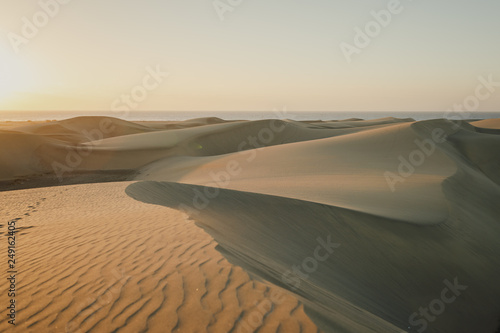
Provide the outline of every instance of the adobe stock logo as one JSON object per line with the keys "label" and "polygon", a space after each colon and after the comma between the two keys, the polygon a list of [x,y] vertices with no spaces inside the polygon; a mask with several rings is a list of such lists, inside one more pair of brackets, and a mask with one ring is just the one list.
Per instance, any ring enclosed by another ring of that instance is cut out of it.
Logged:
{"label": "adobe stock logo", "polygon": [[337,249],[341,246],[341,244],[332,242],[331,235],[328,235],[324,241],[320,236],[316,240],[319,245],[315,248],[313,256],[307,257],[302,261],[300,265],[293,265],[291,270],[286,271],[282,274],[281,281],[285,284],[289,286],[291,290],[296,291],[300,286],[302,281],[305,280],[318,269],[319,263],[325,262],[334,252]]}
{"label": "adobe stock logo", "polygon": [[429,303],[428,307],[420,307],[418,312],[411,314],[409,318],[409,324],[415,327],[419,327],[417,331],[423,333],[427,328],[429,322],[434,322],[437,318],[440,315],[446,310],[446,306],[454,302],[461,294],[461,292],[466,290],[468,286],[459,284],[457,276],[455,277],[453,283],[447,280],[442,281],[446,287],[441,292],[440,297],[433,300]]}
{"label": "adobe stock logo", "polygon": [[[357,26],[354,29],[355,34],[352,44],[345,42],[340,43],[339,46],[346,60],[350,64],[353,60],[353,56],[361,54],[362,51],[372,43],[372,41],[382,33],[383,29],[387,28],[392,22],[394,17],[402,13],[405,9],[400,0],[390,0],[387,4],[386,9],[382,9],[378,11],[372,10],[370,13],[373,18],[365,24],[363,29]],[[412,1],[414,0],[407,0]]]}
{"label": "adobe stock logo", "polygon": [[142,78],[142,84],[136,85],[132,88],[128,94],[121,94],[120,97],[114,100],[111,106],[111,110],[115,112],[124,111],[123,117],[127,116],[129,111],[136,109],[139,105],[147,99],[150,93],[157,89],[170,74],[169,72],[164,72],[159,64],[154,68],[147,66],[146,69],[147,74]]}
{"label": "adobe stock logo", "polygon": [[236,8],[242,4],[243,0],[214,0],[212,4],[218,16],[221,21],[224,21],[226,13],[231,12],[233,12]]}
{"label": "adobe stock logo", "polygon": [[12,32],[8,32],[7,36],[15,53],[19,54],[21,46],[27,44],[38,35],[41,29],[48,25],[51,19],[55,18],[59,14],[61,6],[69,3],[73,0],[40,0],[38,3],[40,10],[36,11],[30,19],[24,15],[21,19],[22,23],[21,31],[21,35]]}
{"label": "adobe stock logo", "polygon": [[446,131],[440,128],[436,128],[432,130],[432,139],[425,139],[423,140],[415,139],[414,142],[417,148],[410,152],[406,159],[403,155],[399,155],[398,160],[400,162],[397,168],[398,174],[388,171],[384,172],[384,176],[391,192],[395,192],[397,183],[404,183],[406,179],[414,174],[419,166],[423,165],[428,158],[436,151],[437,145],[445,142],[447,137]]}

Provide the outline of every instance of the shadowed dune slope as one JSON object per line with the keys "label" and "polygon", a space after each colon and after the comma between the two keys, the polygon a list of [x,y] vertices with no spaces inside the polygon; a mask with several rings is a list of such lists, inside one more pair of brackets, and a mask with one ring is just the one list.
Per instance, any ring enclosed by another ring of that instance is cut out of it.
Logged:
{"label": "shadowed dune slope", "polygon": [[[417,312],[443,297],[443,290],[454,285],[455,296],[434,319],[425,321],[426,333],[493,333],[497,327],[500,311],[500,287],[497,282],[500,275],[500,226],[498,222],[500,191],[497,181],[499,173],[497,166],[500,147],[497,135],[482,133],[470,124],[436,120],[394,126],[387,129],[376,129],[346,136],[311,141],[319,146],[331,147],[332,143],[344,141],[351,154],[360,153],[358,169],[350,164],[349,174],[364,173],[362,155],[366,164],[383,163],[368,152],[378,148],[376,144],[357,152],[355,142],[360,135],[369,142],[382,143],[384,135],[398,127],[392,138],[396,151],[408,155],[415,137],[430,141],[438,128],[441,139],[436,149],[408,181],[422,173],[440,175],[438,185],[431,188],[429,193],[440,196],[448,211],[440,224],[402,223],[404,219],[389,218],[383,215],[291,198],[258,193],[258,186],[281,193],[278,185],[273,190],[263,167],[238,190],[169,182],[147,181],[130,185],[127,194],[138,200],[181,210],[189,214],[218,242],[220,251],[232,262],[261,277],[287,289],[303,300],[311,317],[327,332],[415,332],[422,329],[424,324]],[[330,242],[334,244],[327,258],[310,262],[318,245]],[[312,158],[310,153],[304,167],[312,174],[327,161]],[[258,156],[248,169],[256,168],[261,163],[269,162],[268,174],[273,172],[276,150],[259,163]],[[283,151],[292,152],[293,147],[310,144],[302,142],[280,147]],[[259,149],[258,155],[264,155],[275,146]],[[290,181],[295,171],[300,176],[304,172],[290,167]],[[299,156],[314,148],[310,146],[294,155]],[[454,167],[441,169],[442,161]],[[379,196],[376,186],[371,196]],[[332,159],[339,158],[339,154],[332,154]],[[418,195],[413,204],[419,205]],[[336,171],[334,163],[329,170]],[[326,182],[334,188],[335,182]],[[279,158],[292,155],[284,153]],[[302,267],[302,272],[293,268]]]}
{"label": "shadowed dune slope", "polygon": [[2,149],[0,153],[0,180],[9,180],[21,176],[37,174],[40,170],[44,170],[41,159],[36,155],[40,148],[44,146],[56,146],[62,143],[57,140],[49,138],[44,138],[36,135],[21,133],[13,131],[8,131],[0,130],[0,142],[2,145]]}
{"label": "shadowed dune slope", "polygon": [[[359,121],[354,124],[347,124],[338,129],[325,127],[329,122],[311,124],[304,122],[273,120],[251,121],[225,121],[215,118],[203,118],[180,122],[153,123],[148,127],[147,123],[139,124],[109,117],[78,117],[67,120],[11,127],[7,130],[0,130],[1,143],[5,148],[0,153],[0,158],[3,163],[0,172],[0,180],[10,180],[42,174],[68,174],[75,171],[110,170],[126,170],[139,168],[161,159],[182,156],[212,156],[256,148],[251,144],[240,145],[250,136],[262,139],[258,146],[270,146],[347,134],[369,128],[383,126],[405,121],[391,118],[367,122]],[[20,166],[18,161],[13,160],[9,154],[15,149],[19,155],[28,156],[32,162],[26,167]],[[336,122],[337,127],[342,122]]]}
{"label": "shadowed dune slope", "polygon": [[[144,182],[130,185],[126,192],[138,200],[179,209],[189,213],[218,242],[223,254],[232,262],[261,277],[293,292],[303,299],[311,316],[327,332],[400,332],[394,328],[407,329],[411,314],[438,297],[445,286],[443,280],[456,281],[467,288],[429,328],[428,332],[493,332],[500,312],[500,288],[496,282],[500,272],[500,246],[498,239],[500,228],[495,218],[500,211],[491,200],[491,196],[499,197],[498,188],[489,187],[489,191],[472,202],[463,199],[468,191],[485,192],[483,187],[471,188],[469,182],[464,182],[461,176],[446,182],[446,189],[453,207],[451,218],[446,223],[435,226],[418,226],[334,207],[292,199],[221,189],[205,208],[200,210],[188,209],[193,207],[193,199],[197,193],[213,192],[213,188],[174,183]],[[339,244],[325,261],[317,263],[309,273],[302,268],[302,274],[286,274],[296,266],[300,267],[308,257],[312,257],[319,243],[319,239]],[[477,205],[479,200],[486,200],[490,203]]]}
{"label": "shadowed dune slope", "polygon": [[16,130],[28,133],[45,135],[50,136],[68,134],[82,134],[80,135],[98,130],[102,132],[103,138],[127,135],[152,131],[150,127],[131,122],[111,117],[93,116],[83,116],[64,120],[27,125],[21,127],[17,127]]}
{"label": "shadowed dune slope", "polygon": [[[57,176],[76,175],[75,181],[97,182],[119,171],[124,175],[139,175],[136,182],[66,186],[0,192],[1,231],[5,234],[7,221],[16,221],[18,271],[16,332],[228,332],[239,333],[318,332],[381,333],[424,332],[435,333],[492,333],[497,330],[500,311],[500,205],[500,131],[497,120],[452,122],[444,120],[419,121],[389,118],[375,120],[311,121],[276,120],[226,121],[216,118],[203,118],[180,122],[134,123],[107,117],[83,117],[57,122],[3,125],[0,129],[0,187],[33,180],[32,186],[41,186],[44,177],[61,181]],[[0,280],[0,293],[6,295],[10,285],[7,279]],[[422,311],[430,308],[436,316],[428,318]],[[3,319],[0,331],[6,331],[9,324]]]}

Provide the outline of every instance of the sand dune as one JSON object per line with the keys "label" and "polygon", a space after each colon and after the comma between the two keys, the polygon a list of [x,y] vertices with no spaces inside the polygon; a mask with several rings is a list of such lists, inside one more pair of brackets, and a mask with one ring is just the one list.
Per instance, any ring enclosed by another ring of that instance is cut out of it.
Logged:
{"label": "sand dune", "polygon": [[[292,144],[285,146],[260,148],[249,166],[231,178],[227,187],[234,190],[217,190],[179,183],[145,182],[131,185],[127,190],[130,195],[140,200],[183,210],[190,213],[217,241],[224,249],[225,256],[237,264],[270,281],[286,286],[305,302],[311,315],[323,329],[338,332],[388,332],[411,328],[410,318],[419,307],[429,304],[443,288],[443,280],[460,281],[469,291],[454,303],[433,323],[428,323],[430,332],[493,332],[497,326],[500,310],[499,289],[495,282],[500,275],[498,210],[497,203],[500,196],[498,165],[499,136],[482,133],[469,124],[437,120],[368,130],[345,136]],[[449,135],[444,142],[436,142],[436,148],[405,184],[392,194],[383,180],[383,170],[397,164],[397,156],[409,154],[418,147],[414,140],[431,140],[435,128]],[[298,275],[284,284],[283,275],[289,268],[299,264],[312,253],[321,235],[331,235],[342,247],[305,279]],[[182,182],[192,184],[216,184],[209,174],[222,170],[234,160],[243,166],[242,157],[228,155],[199,161],[185,160],[184,174],[175,174]],[[159,167],[151,166],[145,178],[159,178],[172,176],[166,163]],[[437,226],[414,226],[403,222],[431,223]],[[202,204],[200,193],[215,193]],[[359,192],[348,196],[350,190]],[[281,195],[275,197],[259,193]]]}
{"label": "sand dune", "polygon": [[500,129],[500,119],[485,119],[487,120],[476,121],[472,122],[472,125],[478,128],[498,129]]}
{"label": "sand dune", "polygon": [[[317,332],[316,327],[306,315],[297,300],[273,287],[251,279],[241,268],[230,264],[215,250],[216,242],[176,210],[145,205],[125,196],[126,183],[56,187],[0,193],[2,207],[0,212],[3,221],[18,219],[18,293],[17,324],[13,331],[5,319],[0,322],[0,331],[27,332],[230,332],[251,332],[258,329],[263,332]],[[6,295],[7,284],[2,280],[0,293]],[[6,225],[2,224],[2,232],[6,232]]]}
{"label": "sand dune", "polygon": [[[411,176],[394,186],[397,191],[392,191],[383,175],[387,171],[397,172],[401,157],[408,160],[410,152],[419,148],[415,143],[415,139],[424,142],[412,128],[410,122],[387,127],[372,129],[346,135],[254,150],[250,152],[241,152],[205,158],[183,158],[160,161],[145,168],[140,179],[153,179],[211,186],[221,185],[228,188],[282,196],[333,205],[391,218],[395,218],[417,223],[438,223],[446,218],[448,209],[443,195],[440,190],[441,182],[456,171],[455,165],[443,152],[437,151],[425,158],[425,162]],[[229,177],[226,168],[233,163],[238,171]]]}
{"label": "sand dune", "polygon": [[[57,122],[8,124],[0,127],[0,186],[9,189],[131,179],[137,182],[64,186],[2,192],[0,212],[5,222],[18,218],[20,255],[18,332],[316,332],[319,328],[326,332],[389,332],[494,333],[500,316],[499,258],[500,136],[498,120],[464,121],[396,119],[327,121],[297,121],[289,120],[227,121],[217,118],[203,118],[180,122],[131,122],[105,117],[84,117]],[[420,311],[431,306],[438,315],[426,318]],[[4,294],[8,287],[5,280],[0,286]],[[8,330],[7,323],[1,322],[0,330]]]}
{"label": "sand dune", "polygon": [[[279,129],[270,141],[262,145],[268,146],[353,133],[365,127],[387,126],[390,122],[397,122],[401,120],[389,119],[366,122],[362,121],[350,122],[339,129],[339,122],[309,124],[304,122],[264,120],[255,122],[245,121],[231,122],[213,118],[199,119],[182,122],[155,123],[148,126],[108,117],[81,117],[72,119],[52,122],[10,126],[6,129],[0,128],[0,136],[6,148],[14,150],[33,159],[31,163],[21,163],[27,167],[20,167],[18,162],[10,158],[11,154],[7,151],[1,152],[2,166],[3,170],[0,174],[0,180],[11,180],[36,175],[61,172],[67,175],[74,171],[111,170],[137,169],[157,160],[174,156],[212,156],[255,148],[251,145],[239,146],[246,138],[262,129]],[[329,128],[330,124],[335,124],[334,128]],[[360,127],[353,127],[354,123]]]}

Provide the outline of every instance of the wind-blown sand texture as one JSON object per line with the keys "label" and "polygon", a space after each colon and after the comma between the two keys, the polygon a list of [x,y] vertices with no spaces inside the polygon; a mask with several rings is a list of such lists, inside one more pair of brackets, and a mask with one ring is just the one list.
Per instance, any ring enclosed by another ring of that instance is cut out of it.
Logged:
{"label": "wind-blown sand texture", "polygon": [[[317,332],[317,328],[304,313],[302,307],[295,298],[275,288],[252,279],[239,267],[230,264],[215,249],[216,244],[212,238],[177,211],[162,207],[145,205],[126,196],[125,189],[130,182],[68,186],[23,190],[0,193],[2,205],[1,216],[4,221],[19,218],[17,240],[18,246],[17,313],[18,321],[14,330],[2,317],[0,331],[31,332],[251,332],[255,329],[265,332]],[[7,285],[3,278],[0,292],[4,301]],[[6,225],[2,225],[1,232],[6,232]]]}
{"label": "wind-blown sand texture", "polygon": [[[444,288],[456,281],[464,288],[436,315],[425,321],[425,332],[496,332],[500,315],[500,205],[500,124],[498,120],[465,121],[394,119],[297,122],[290,120],[228,121],[210,117],[182,122],[133,123],[113,118],[81,117],[64,121],[0,126],[0,178],[3,188],[15,190],[1,193],[3,223],[22,216],[17,225],[30,228],[19,231],[18,327],[22,331],[142,332],[316,332],[316,325],[326,332],[423,332],[424,322],[418,312],[442,298]],[[31,187],[123,180],[140,181],[16,190]],[[6,295],[7,283],[2,280],[2,295]],[[6,322],[0,323],[0,331],[9,328]],[[305,314],[297,298],[305,305]]]}

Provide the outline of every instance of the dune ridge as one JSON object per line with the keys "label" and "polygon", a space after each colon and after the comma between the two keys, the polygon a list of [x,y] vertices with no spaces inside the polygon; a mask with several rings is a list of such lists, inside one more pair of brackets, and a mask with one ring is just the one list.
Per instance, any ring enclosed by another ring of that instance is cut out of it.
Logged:
{"label": "dune ridge", "polygon": [[[500,227],[498,223],[500,191],[500,128],[497,120],[464,121],[399,119],[314,121],[275,120],[231,121],[210,117],[178,122],[132,122],[106,117],[83,117],[55,122],[0,124],[0,185],[2,232],[7,222],[15,218],[19,227],[19,309],[16,331],[23,332],[351,332],[419,332],[425,323],[425,331],[441,333],[495,333],[500,315],[500,288],[496,283],[500,274]],[[455,282],[467,287],[433,320],[425,320],[417,312],[439,298],[444,287]],[[6,281],[0,283],[0,292],[7,292]],[[0,322],[0,331],[8,330],[7,322]],[[78,183],[104,183],[108,184],[66,185]]]}
{"label": "dune ridge", "polygon": [[[151,124],[139,124],[109,117],[79,117],[73,119],[43,123],[36,123],[28,125],[13,125],[6,128],[0,128],[0,139],[11,152],[18,151],[25,156],[30,156],[33,160],[28,169],[20,167],[15,160],[8,158],[9,153],[2,154],[2,162],[0,172],[0,180],[6,181],[43,174],[55,174],[58,168],[64,168],[66,174],[76,171],[93,171],[135,169],[143,167],[157,160],[179,156],[213,156],[256,148],[249,144],[244,147],[238,147],[248,136],[253,135],[263,129],[281,128],[273,133],[273,140],[262,145],[267,146],[320,138],[351,133],[367,128],[389,125],[393,122],[399,122],[408,120],[386,119],[367,122],[361,121],[351,122],[338,128],[339,122],[316,122],[312,123],[292,121],[273,120],[251,121],[226,121],[206,118],[180,122],[158,122]],[[10,142],[15,143],[16,147],[8,148]],[[58,167],[54,168],[54,162],[58,162]]]}
{"label": "dune ridge", "polygon": [[[403,129],[407,132],[411,131],[422,140],[432,140],[435,129],[445,134],[445,141],[434,144],[441,161],[426,160],[422,173],[439,173],[444,160],[455,165],[436,181],[445,203],[446,213],[437,224],[411,225],[405,220],[340,207],[290,199],[288,195],[277,197],[267,195],[266,190],[270,187],[277,193],[285,193],[281,187],[274,187],[263,184],[271,178],[255,176],[243,185],[231,183],[229,190],[219,189],[204,208],[195,210],[193,198],[198,194],[216,190],[189,183],[202,183],[189,172],[181,180],[187,184],[149,181],[130,185],[126,193],[139,200],[184,210],[191,213],[201,226],[215,238],[227,258],[257,275],[288,289],[303,300],[311,316],[325,331],[356,332],[385,332],[409,329],[409,318],[418,307],[429,303],[429,293],[442,289],[444,279],[459,279],[470,291],[451,305],[428,330],[432,332],[493,332],[498,325],[500,306],[498,299],[500,290],[495,282],[500,273],[498,257],[500,227],[497,221],[500,211],[496,203],[500,197],[500,188],[497,183],[499,159],[497,153],[500,149],[498,135],[486,133],[467,123],[435,120],[413,123]],[[344,254],[341,249],[327,262],[320,264],[314,274],[305,279],[300,279],[300,288],[283,283],[283,274],[286,268],[297,264],[297,258],[306,258],[320,235],[336,236],[336,242],[349,248]],[[382,135],[384,129],[375,129],[367,132],[312,141],[320,145],[325,141],[339,141],[346,145],[356,136]],[[407,195],[415,206],[421,198],[411,188]],[[256,188],[251,188],[250,192],[234,190],[251,187],[250,182],[265,189],[264,194]],[[350,308],[376,315],[370,320],[367,314],[358,317]],[[273,152],[262,159],[272,165],[282,157],[272,159]],[[379,185],[377,195],[382,195],[388,190]],[[398,138],[413,143],[415,137],[403,137]],[[207,170],[195,169],[194,173],[207,174]],[[262,155],[275,147],[262,148]],[[207,162],[199,164],[199,168],[207,168]],[[285,248],[279,245],[288,243],[295,245]],[[294,149],[294,144],[284,148]],[[278,170],[287,169],[283,164]],[[307,145],[307,141],[295,145]],[[291,173],[301,175],[294,169]]]}

